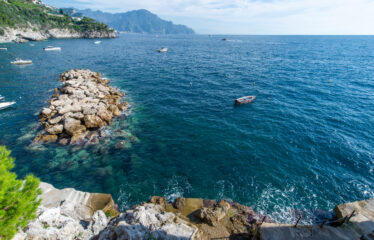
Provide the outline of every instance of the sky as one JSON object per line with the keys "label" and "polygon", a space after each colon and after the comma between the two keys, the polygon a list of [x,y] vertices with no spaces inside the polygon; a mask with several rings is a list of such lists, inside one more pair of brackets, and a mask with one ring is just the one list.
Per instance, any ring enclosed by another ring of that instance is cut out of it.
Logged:
{"label": "sky", "polygon": [[44,3],[57,7],[75,7],[81,9],[89,8],[113,13],[139,9],[146,9],[156,14],[162,18],[180,24],[184,24],[194,29],[199,34],[227,34],[280,35],[286,34],[307,35],[374,35],[374,0],[64,0],[43,0]]}

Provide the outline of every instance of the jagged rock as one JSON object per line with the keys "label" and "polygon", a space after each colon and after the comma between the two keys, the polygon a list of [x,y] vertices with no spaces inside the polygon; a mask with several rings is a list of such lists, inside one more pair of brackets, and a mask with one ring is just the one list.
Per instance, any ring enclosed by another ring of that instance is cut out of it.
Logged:
{"label": "jagged rock", "polygon": [[52,110],[49,108],[43,108],[42,110],[42,114],[47,116],[51,114]]}
{"label": "jagged rock", "polygon": [[58,133],[59,134],[63,132],[63,125],[61,124],[57,125],[55,125],[46,129],[47,132],[52,135],[56,135],[56,137]]}
{"label": "jagged rock", "polygon": [[225,207],[221,207],[209,208],[203,207],[197,211],[195,215],[203,222],[205,222],[212,226],[218,225],[216,224],[225,217],[227,213],[227,209],[223,208]]}
{"label": "jagged rock", "polygon": [[54,125],[58,123],[62,120],[62,117],[60,116],[53,118],[49,120],[49,123],[52,125]]}
{"label": "jagged rock", "polygon": [[105,125],[106,125],[104,121],[99,117],[95,115],[87,115],[84,117],[84,121],[86,128],[99,128]]}
{"label": "jagged rock", "polygon": [[42,201],[41,205],[37,211],[37,218],[29,223],[26,228],[15,236],[14,240],[26,239],[45,240],[70,240],[77,239],[86,240],[91,239],[107,226],[108,220],[104,211],[115,211],[113,199],[107,194],[100,194],[81,192],[71,188],[59,190],[54,188],[51,184],[41,183],[40,186],[43,192],[41,197]]}
{"label": "jagged rock", "polygon": [[98,111],[98,115],[100,118],[108,123],[110,123],[112,118],[113,118],[113,117],[112,113],[108,111],[105,109],[101,109]]}
{"label": "jagged rock", "polygon": [[73,136],[83,132],[86,130],[86,127],[82,125],[81,126],[81,121],[73,118],[67,118],[66,120],[65,118],[64,127],[65,130],[69,135]]}
{"label": "jagged rock", "polygon": [[159,205],[147,203],[132,210],[127,211],[126,213],[111,222],[111,224],[100,233],[99,240],[120,239],[138,240],[149,239],[193,239],[197,231],[196,227],[177,217],[174,213],[164,212],[164,209]]}
{"label": "jagged rock", "polygon": [[104,212],[100,210],[98,211],[96,211],[92,217],[92,219],[88,227],[89,230],[95,235],[99,234],[103,229],[107,226],[108,222],[107,218]]}

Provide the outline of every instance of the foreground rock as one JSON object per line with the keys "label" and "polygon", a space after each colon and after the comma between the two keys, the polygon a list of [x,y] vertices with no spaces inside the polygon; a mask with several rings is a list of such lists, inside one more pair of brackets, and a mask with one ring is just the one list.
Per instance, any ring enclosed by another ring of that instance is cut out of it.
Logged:
{"label": "foreground rock", "polygon": [[109,194],[88,193],[69,188],[61,190],[55,189],[52,185],[42,182],[40,186],[43,192],[41,196],[42,202],[37,212],[37,217],[34,221],[30,222],[26,228],[15,236],[14,239],[45,239],[47,240],[58,239],[70,240],[75,239],[88,239],[97,234],[107,226],[109,220],[106,215],[117,215],[116,207],[112,198]]}
{"label": "foreground rock", "polygon": [[124,94],[108,85],[108,80],[101,78],[101,74],[87,70],[71,70],[62,74],[60,80],[64,85],[59,89],[55,89],[55,93],[50,101],[50,107],[42,109],[39,117],[44,130],[35,138],[34,143],[55,142],[59,141],[62,144],[78,144],[83,142],[87,139],[91,139],[95,134],[96,130],[111,123],[112,118],[121,115],[121,111],[125,111],[128,103],[120,101]]}
{"label": "foreground rock", "polygon": [[107,194],[89,193],[77,191],[71,188],[59,190],[48,184],[42,182],[41,187],[43,191],[41,205],[38,209],[37,218],[29,223],[26,227],[15,236],[14,240],[26,239],[55,240],[65,239],[69,240],[77,239],[86,240],[90,239],[103,240],[113,240],[117,239],[136,240],[160,239],[187,240],[230,239],[293,240],[305,239],[312,240],[326,240],[335,239],[349,240],[374,239],[374,199],[338,205],[335,209],[337,219],[344,219],[343,224],[336,227],[327,224],[322,227],[318,225],[292,225],[275,223],[268,218],[257,213],[252,208],[223,200],[219,202],[212,200],[205,200],[197,198],[177,198],[173,203],[167,202],[164,197],[152,197],[148,203],[142,203],[123,213],[119,214],[111,196]]}

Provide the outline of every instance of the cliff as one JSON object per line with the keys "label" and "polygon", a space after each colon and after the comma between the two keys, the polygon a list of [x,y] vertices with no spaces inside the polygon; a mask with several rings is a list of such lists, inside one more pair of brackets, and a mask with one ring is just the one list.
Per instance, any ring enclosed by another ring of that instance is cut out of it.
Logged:
{"label": "cliff", "polygon": [[197,240],[220,239],[259,239],[264,240],[277,239],[281,240],[304,239],[312,240],[337,239],[357,240],[362,239],[371,239],[374,232],[374,199],[338,205],[334,210],[338,219],[344,219],[338,226],[326,225],[291,225],[274,223],[268,218],[257,213],[251,208],[234,202],[209,200],[205,200],[197,198],[178,198],[173,202],[168,202],[162,197],[152,197],[149,202],[137,205],[120,214],[111,196],[107,194],[81,192],[71,188],[59,190],[46,183],[41,183],[40,187],[43,191],[42,198],[42,203],[38,210],[37,218],[15,236],[13,240],[28,239],[64,239],[68,240],[79,239],[88,239],[111,240],[120,239],[139,240],[152,239]]}
{"label": "cliff", "polygon": [[74,19],[68,15],[64,15],[55,9],[44,5],[40,2],[36,3],[25,0],[14,0],[10,1],[0,1],[0,42],[11,42],[9,41],[22,42],[32,40],[36,41],[40,40],[44,40],[48,38],[112,38],[117,37],[113,29],[110,29],[107,25],[85,17],[81,19]]}

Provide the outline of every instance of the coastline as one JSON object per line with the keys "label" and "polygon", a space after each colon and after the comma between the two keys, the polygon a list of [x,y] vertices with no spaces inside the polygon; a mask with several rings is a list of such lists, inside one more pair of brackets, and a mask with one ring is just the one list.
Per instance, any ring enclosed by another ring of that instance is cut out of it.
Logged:
{"label": "coastline", "polygon": [[135,239],[189,239],[193,240],[224,239],[255,239],[260,240],[283,239],[307,239],[311,240],[332,239],[366,239],[372,232],[374,222],[374,199],[342,204],[336,206],[334,210],[337,218],[345,220],[334,225],[327,222],[317,225],[295,225],[276,223],[267,217],[256,212],[251,208],[237,203],[224,200],[219,201],[196,198],[186,198],[180,197],[171,202],[167,202],[165,197],[154,196],[147,202],[140,203],[125,212],[119,212],[110,194],[80,192],[72,188],[56,189],[50,184],[42,182],[40,186],[43,192],[41,196],[42,202],[38,209],[37,218],[29,223],[27,227],[15,236],[13,240],[28,239]]}
{"label": "coastline", "polygon": [[[285,228],[284,229],[293,230],[292,225],[286,225],[274,223],[268,223],[266,222],[262,225],[264,228],[267,227],[271,229],[281,229]],[[319,226],[315,226],[316,229],[319,229]],[[302,228],[303,227],[299,228],[302,229]]]}
{"label": "coastline", "polygon": [[58,29],[60,28],[55,28],[44,30],[38,29],[34,27],[28,28],[5,28],[3,36],[0,35],[0,43],[4,43],[15,42],[21,43],[29,41],[43,41],[49,39],[58,39],[81,38],[85,38],[89,39],[98,38],[118,38],[117,34],[113,31],[89,31],[81,32],[75,31],[71,29],[66,28]]}

